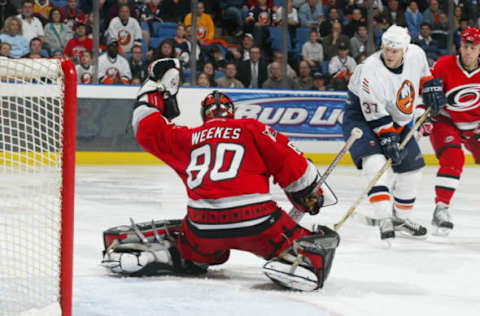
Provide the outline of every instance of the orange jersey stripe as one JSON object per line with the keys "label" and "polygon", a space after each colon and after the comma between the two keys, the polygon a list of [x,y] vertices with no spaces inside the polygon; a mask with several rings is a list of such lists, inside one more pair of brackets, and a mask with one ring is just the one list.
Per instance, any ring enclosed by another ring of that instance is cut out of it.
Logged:
{"label": "orange jersey stripe", "polygon": [[433,76],[425,76],[427,77],[422,77],[420,80],[419,93],[421,93],[424,83],[434,78]]}
{"label": "orange jersey stripe", "polygon": [[395,208],[403,210],[412,210],[414,205],[412,204],[407,204],[409,205],[394,203]]}

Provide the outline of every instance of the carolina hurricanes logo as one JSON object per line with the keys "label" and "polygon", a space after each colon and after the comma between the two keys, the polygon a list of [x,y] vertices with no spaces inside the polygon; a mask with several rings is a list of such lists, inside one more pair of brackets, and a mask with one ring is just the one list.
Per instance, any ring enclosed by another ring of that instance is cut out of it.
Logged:
{"label": "carolina hurricanes logo", "polygon": [[415,96],[415,90],[413,85],[411,81],[407,80],[405,80],[402,84],[397,93],[396,99],[396,103],[398,108],[401,112],[406,114],[410,114],[413,112]]}
{"label": "carolina hurricanes logo", "polygon": [[126,45],[130,43],[131,39],[131,34],[126,30],[120,30],[118,33],[118,40],[120,45]]}
{"label": "carolina hurricanes logo", "polygon": [[476,108],[480,106],[480,85],[476,84],[468,84],[459,86],[447,92],[447,106],[448,110],[459,112],[471,110]]}

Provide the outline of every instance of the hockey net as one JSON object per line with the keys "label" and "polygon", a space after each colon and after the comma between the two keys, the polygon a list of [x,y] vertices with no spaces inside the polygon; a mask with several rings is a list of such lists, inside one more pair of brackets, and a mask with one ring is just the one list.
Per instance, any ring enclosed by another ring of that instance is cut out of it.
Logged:
{"label": "hockey net", "polygon": [[42,310],[50,315],[55,310],[65,315],[71,315],[73,234],[73,205],[76,101],[76,78],[74,66],[70,61],[57,59],[14,59],[0,58],[0,315],[23,315]]}

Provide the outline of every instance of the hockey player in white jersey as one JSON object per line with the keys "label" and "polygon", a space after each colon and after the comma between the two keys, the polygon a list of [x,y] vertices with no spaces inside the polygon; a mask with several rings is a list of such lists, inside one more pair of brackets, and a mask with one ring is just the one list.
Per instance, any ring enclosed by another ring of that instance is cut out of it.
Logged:
{"label": "hockey player in white jersey", "polygon": [[421,169],[425,164],[416,140],[412,137],[403,151],[399,151],[399,144],[412,128],[416,107],[422,102],[421,93],[426,107],[430,107],[432,115],[438,113],[440,107],[445,104],[445,97],[441,91],[442,84],[441,80],[432,78],[425,54],[421,48],[410,43],[410,36],[405,28],[393,25],[382,35],[382,49],[368,58],[356,68],[348,87],[348,101],[346,106],[343,127],[345,137],[349,136],[354,127],[362,128],[363,137],[355,142],[349,151],[357,167],[364,170],[365,177],[372,179],[384,164],[388,158],[392,159],[393,178],[388,172],[384,174],[368,193],[369,201],[373,209],[375,218],[379,219],[381,240],[395,237],[395,231],[402,236],[418,238],[426,238],[428,230],[410,219],[416,196],[417,187],[421,179]]}

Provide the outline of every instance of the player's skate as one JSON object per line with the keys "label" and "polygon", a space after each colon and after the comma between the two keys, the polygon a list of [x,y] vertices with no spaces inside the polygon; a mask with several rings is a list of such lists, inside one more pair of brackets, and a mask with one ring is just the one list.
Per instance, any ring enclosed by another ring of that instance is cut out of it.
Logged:
{"label": "player's skate", "polygon": [[385,240],[389,245],[391,240],[395,237],[395,233],[393,225],[393,220],[390,218],[386,218],[381,220],[380,221],[379,228],[380,232],[380,236],[381,240]]}
{"label": "player's skate", "polygon": [[440,203],[436,205],[433,216],[432,222],[433,230],[433,234],[439,236],[447,236],[453,228],[453,224],[451,220],[451,216],[448,209],[447,205]]}
{"label": "player's skate", "polygon": [[399,236],[403,237],[419,239],[423,239],[427,238],[427,228],[407,218],[401,218],[394,215],[392,218],[393,222],[394,230],[399,233]]}

